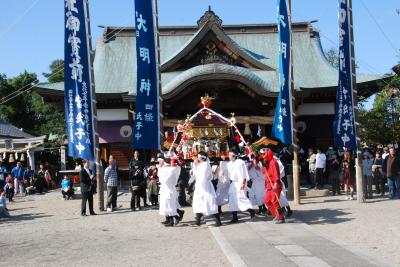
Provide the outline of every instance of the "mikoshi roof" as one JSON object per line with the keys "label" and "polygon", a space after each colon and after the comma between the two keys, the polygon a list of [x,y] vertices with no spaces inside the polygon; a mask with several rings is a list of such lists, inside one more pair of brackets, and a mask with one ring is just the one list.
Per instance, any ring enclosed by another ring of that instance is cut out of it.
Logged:
{"label": "mikoshi roof", "polygon": [[20,129],[15,126],[8,123],[3,120],[0,120],[0,139],[1,137],[17,138],[33,138],[34,136],[27,133]]}
{"label": "mikoshi roof", "polygon": [[[233,79],[244,83],[257,91],[262,95],[276,94],[279,90],[278,36],[276,24],[250,25],[222,25],[221,19],[207,12],[198,22],[198,26],[178,27],[160,27],[160,50],[162,95],[166,98],[171,97],[190,84],[203,79]],[[94,69],[96,92],[102,94],[123,93],[136,94],[136,48],[135,29],[131,27],[105,27],[103,37],[98,39],[95,52]],[[318,30],[314,29],[310,22],[292,23],[293,35],[293,64],[295,89],[336,87],[338,83],[338,70],[330,65],[325,56],[322,48]],[[221,42],[225,44],[229,52],[240,58],[245,62],[245,66],[230,65],[221,63],[201,64],[186,69],[174,70],[173,65],[186,55],[210,33]],[[377,75],[357,74],[357,82],[362,83],[383,78]],[[36,87],[53,90],[64,90],[64,86],[61,82],[52,84],[42,84]]]}

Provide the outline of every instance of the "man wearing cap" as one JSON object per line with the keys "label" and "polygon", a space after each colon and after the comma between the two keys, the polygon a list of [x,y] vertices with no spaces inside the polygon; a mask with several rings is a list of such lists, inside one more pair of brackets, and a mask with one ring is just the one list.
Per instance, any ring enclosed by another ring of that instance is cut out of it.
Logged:
{"label": "man wearing cap", "polygon": [[193,210],[196,216],[196,225],[200,226],[200,221],[202,216],[214,215],[216,222],[216,226],[221,226],[220,216],[217,209],[216,198],[216,194],[212,183],[213,175],[212,169],[208,160],[205,152],[202,151],[197,154],[197,159],[194,160],[193,167],[193,174],[196,181],[192,204]]}
{"label": "man wearing cap", "polygon": [[281,206],[279,201],[279,197],[281,193],[282,189],[282,183],[281,185],[279,166],[277,162],[273,157],[273,153],[271,150],[267,150],[264,156],[263,164],[265,168],[265,183],[267,192],[265,198],[265,204],[270,212],[275,217],[274,221],[278,224],[286,222],[285,221],[284,217],[281,211]]}
{"label": "man wearing cap", "polygon": [[249,176],[246,165],[244,161],[238,158],[238,154],[236,150],[232,149],[229,153],[229,157],[230,161],[228,164],[228,176],[231,182],[229,190],[229,208],[232,213],[233,218],[229,223],[234,223],[238,222],[237,211],[249,211],[251,218],[255,218],[255,212],[252,208],[252,205],[246,194],[247,189],[246,186],[249,180]]}

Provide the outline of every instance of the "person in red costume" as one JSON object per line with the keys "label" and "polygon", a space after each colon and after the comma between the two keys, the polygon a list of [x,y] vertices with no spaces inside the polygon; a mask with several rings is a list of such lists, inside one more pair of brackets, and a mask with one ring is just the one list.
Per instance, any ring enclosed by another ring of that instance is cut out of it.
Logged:
{"label": "person in red costume", "polygon": [[264,201],[268,209],[275,218],[275,223],[280,224],[285,222],[285,219],[281,211],[281,205],[280,207],[279,197],[282,189],[282,185],[280,180],[279,167],[278,163],[273,157],[273,153],[271,150],[267,150],[264,156],[263,164],[265,168],[265,181],[266,193]]}

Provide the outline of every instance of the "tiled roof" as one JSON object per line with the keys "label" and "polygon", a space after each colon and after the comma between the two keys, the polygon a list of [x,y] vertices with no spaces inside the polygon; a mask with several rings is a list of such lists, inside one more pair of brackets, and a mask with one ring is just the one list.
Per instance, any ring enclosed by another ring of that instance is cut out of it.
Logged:
{"label": "tiled roof", "polygon": [[6,122],[2,120],[0,120],[0,137],[20,138],[32,138],[35,137],[31,135]]}

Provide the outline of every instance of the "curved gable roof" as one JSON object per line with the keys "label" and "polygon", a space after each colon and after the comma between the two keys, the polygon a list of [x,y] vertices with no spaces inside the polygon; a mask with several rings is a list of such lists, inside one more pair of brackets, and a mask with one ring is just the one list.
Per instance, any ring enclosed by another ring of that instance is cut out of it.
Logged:
{"label": "curved gable roof", "polygon": [[248,68],[260,70],[271,71],[276,70],[269,66],[258,60],[255,56],[257,54],[247,49],[241,47],[231,38],[227,35],[219,24],[214,20],[209,20],[202,24],[200,28],[191,39],[190,39],[177,51],[161,64],[161,71],[166,72],[171,71],[173,66],[178,62],[191,53],[196,46],[205,38],[207,34],[211,32],[220,42],[217,46],[225,53],[230,56],[240,61],[243,66]]}

